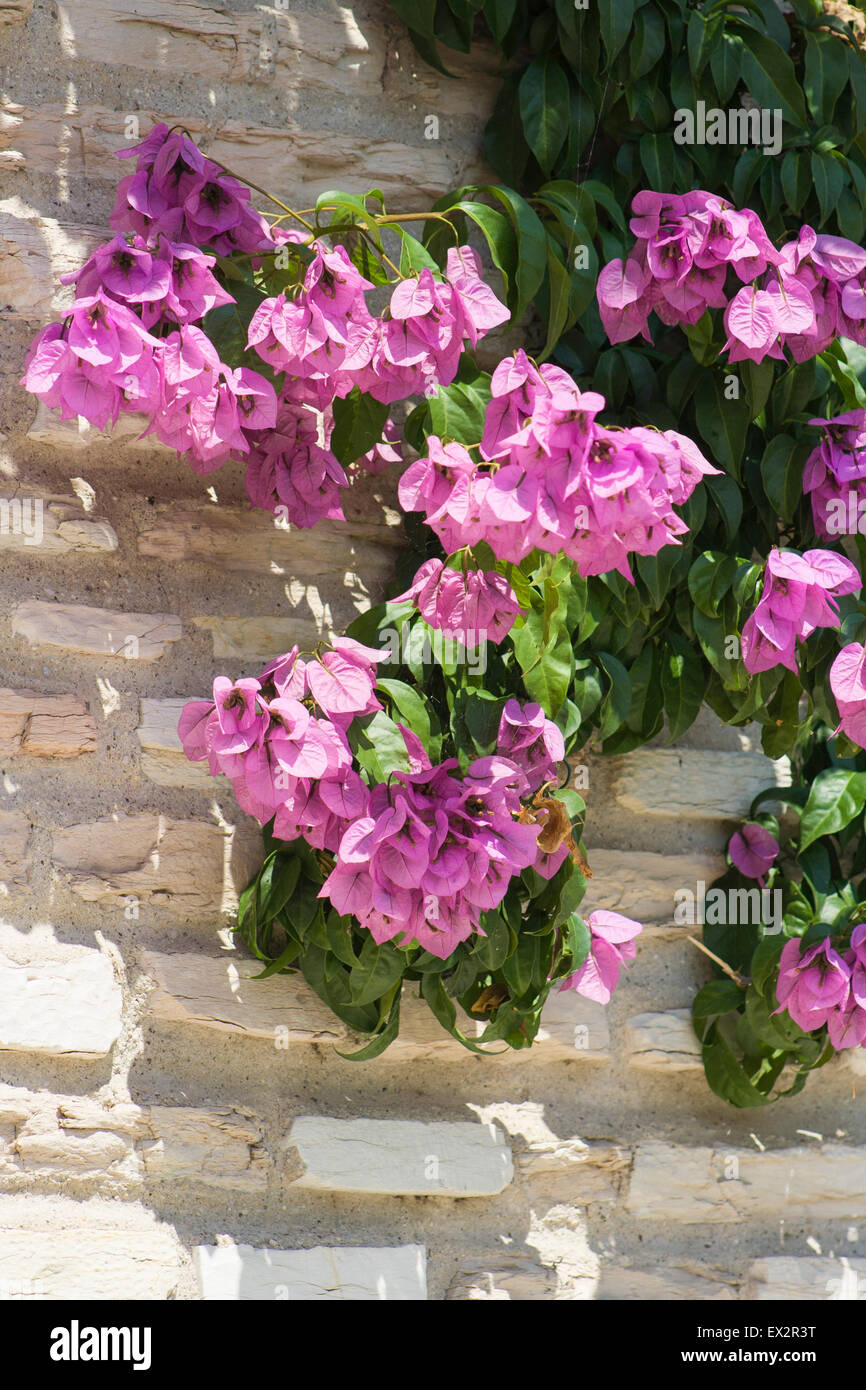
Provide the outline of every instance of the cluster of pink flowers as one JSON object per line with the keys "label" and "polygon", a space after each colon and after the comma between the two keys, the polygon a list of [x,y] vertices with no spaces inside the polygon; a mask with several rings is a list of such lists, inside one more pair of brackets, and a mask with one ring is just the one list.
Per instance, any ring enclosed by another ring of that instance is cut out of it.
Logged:
{"label": "cluster of pink flowers", "polygon": [[[469,247],[451,247],[443,280],[426,270],[398,282],[382,315],[371,315],[364,296],[370,286],[339,245],[330,251],[304,232],[273,226],[251,206],[249,190],[207,158],[183,132],[155,125],[143,143],[118,154],[136,158],[136,170],[121,181],[111,223],[117,234],[92,255],[75,280],[77,297],[65,321],[47,326],[32,343],[22,384],[65,418],[80,415],[103,430],[123,412],[144,412],[152,418],[146,431],[186,456],[197,473],[209,473],[232,458],[246,458],[249,499],[298,526],[312,526],[323,517],[341,518],[340,489],[349,479],[330,448],[334,402],[357,388],[385,403],[452,383],[466,342],[474,346],[482,335],[508,318],[508,312],[481,278],[479,256]],[[250,322],[248,343],[275,373],[286,373],[278,396],[268,377],[250,368],[225,365],[200,323],[211,310],[236,302],[211,273],[217,257],[202,251],[203,246],[223,257],[241,252],[259,266],[263,257],[283,250],[306,262],[302,280],[290,292],[263,300]],[[374,472],[400,459],[395,425],[388,419],[381,441],[357,464]]]}
{"label": "cluster of pink flowers", "polygon": [[619,429],[602,427],[594,419],[605,403],[601,394],[581,391],[566,372],[553,364],[534,365],[522,350],[498,364],[493,376],[482,441],[471,449],[428,436],[426,456],[413,462],[400,479],[399,498],[404,511],[421,511],[448,553],[485,541],[499,558],[518,563],[536,547],[551,554],[567,553],[584,577],[617,569],[631,581],[628,554],[653,555],[688,529],[672,507],[685,502],[703,476],[717,472],[692,441],[675,432],[638,427]]}
{"label": "cluster of pink flowers", "polygon": [[480,932],[480,913],[499,906],[513,876],[536,861],[538,825],[518,823],[524,781],[518,768],[508,759],[495,756],[475,760],[462,778],[454,775],[456,759],[432,768],[429,763],[409,773],[398,773],[369,792],[364,813],[348,827],[340,840],[335,867],[320,890],[342,914],[353,914],[378,942],[400,938],[399,945],[416,942],[443,960],[474,932]]}
{"label": "cluster of pink flowers", "polygon": [[563,982],[560,991],[572,989],[586,997],[603,1005],[609,1002],[617,986],[621,967],[636,957],[635,939],[642,929],[641,924],[618,913],[599,908],[584,919],[591,932],[590,951],[583,965]]}
{"label": "cluster of pink flowers", "polygon": [[786,1011],[800,1028],[809,1033],[826,1024],[830,1041],[836,1050],[866,1045],[866,922],[853,927],[848,950],[842,955],[832,947],[828,937],[804,951],[799,937],[788,941],[782,951],[776,992],[780,1007],[775,1012]]}
{"label": "cluster of pink flowers", "polygon": [[857,591],[862,582],[856,567],[844,557],[830,551],[815,549],[804,552],[802,556],[792,551],[773,549],[768,557],[761,597],[755,610],[744,624],[741,640],[742,660],[748,672],[754,675],[781,664],[797,674],[795,646],[797,640],[804,640],[819,627],[839,627],[840,620],[835,598]]}
{"label": "cluster of pink flowers", "polygon": [[341,636],[321,655],[305,661],[296,648],[272,662],[259,677],[232,682],[222,676],[214,682],[213,700],[188,702],[179,721],[179,734],[187,757],[194,761],[208,760],[212,776],[222,772],[230,778],[239,806],[264,824],[276,815],[274,834],[287,841],[302,835],[313,847],[334,850],[346,824],[363,806],[365,788],[353,766],[353,756],[345,733],[354,718],[382,708],[375,694],[375,665],[388,655]]}
{"label": "cluster of pink flowers", "polygon": [[494,571],[456,570],[446,566],[438,559],[431,559],[420,566],[409,589],[392,601],[397,602],[411,599],[428,625],[472,648],[486,641],[500,643],[512,628],[515,616],[522,613],[511,586],[503,576]]}
{"label": "cluster of pink flowers", "polygon": [[546,717],[540,705],[531,701],[523,705],[512,697],[506,703],[501,715],[497,738],[497,751],[519,766],[526,780],[529,793],[534,794],[550,783],[558,783],[558,764],[565,759],[564,738],[558,726]]}
{"label": "cluster of pink flowers", "polygon": [[287,239],[286,234],[272,226],[252,207],[249,188],[224,173],[220,165],[207,158],[183,131],[156,124],[141,144],[117,152],[119,158],[136,160],[136,171],[120,181],[109,225],[119,233],[135,232],[153,246],[161,235],[180,242],[211,246],[223,257],[235,252],[266,253]]}
{"label": "cluster of pink flowers", "polygon": [[[648,323],[651,311],[666,325],[695,325],[707,309],[725,309],[726,347],[731,363],[748,359],[758,363],[768,356],[783,359],[785,347],[798,363],[818,355],[839,335],[866,344],[866,250],[843,238],[819,234],[804,224],[795,239],[776,249],[756,213],[749,209],[738,210],[718,196],[698,189],[681,195],[643,191],[635,196],[630,229],[638,241],[626,260],[611,260],[598,275],[597,296],[602,323],[611,343],[623,342],[639,334],[651,342]],[[741,287],[728,297],[729,270]]]}
{"label": "cluster of pink flowers", "polygon": [[866,748],[866,647],[859,643],[850,643],[841,650],[831,666],[829,681],[838,708],[841,721],[833,733],[843,733],[854,743]]}
{"label": "cluster of pink flowers", "polygon": [[810,494],[814,526],[817,534],[825,538],[834,538],[841,534],[861,532],[860,525],[866,505],[866,410],[856,409],[829,419],[813,418],[808,424],[824,429],[824,438],[807,459],[803,475],[803,493]]}
{"label": "cluster of pink flowers", "polygon": [[756,879],[763,888],[766,875],[779,854],[779,843],[767,829],[756,822],[748,822],[730,838],[728,849],[732,863],[744,876]]}
{"label": "cluster of pink flowers", "polygon": [[562,734],[537,705],[510,700],[503,711],[496,754],[473,761],[464,776],[455,775],[456,759],[433,767],[418,737],[400,725],[411,769],[370,788],[356,770],[347,734],[353,720],[382,708],[375,692],[377,663],[388,656],[343,636],[320,656],[303,659],[296,648],[272,662],[258,678],[216,679],[211,700],[187,703],[177,727],[187,757],[229,777],[240,807],[264,824],[273,819],[273,835],[287,841],[302,837],[313,847],[334,854],[336,863],[322,890],[341,914],[351,913],[378,940],[415,941],[443,959],[473,932],[482,931],[479,914],[500,904],[512,877],[533,864],[549,879],[566,857],[566,845],[549,854],[538,847],[540,824],[521,815],[525,799],[556,778],[556,764],[565,755]]}
{"label": "cluster of pink flowers", "polygon": [[474,346],[482,335],[508,319],[509,313],[481,278],[478,253],[466,246],[449,249],[444,280],[438,282],[428,268],[399,282],[392,291],[387,309],[379,316],[370,313],[364,295],[373,286],[358,272],[340,245],[330,251],[319,245],[315,249],[299,291],[263,300],[249,326],[249,343],[275,371],[285,371],[288,376],[328,383],[332,396],[344,397],[355,387],[386,404],[453,382],[466,339]]}

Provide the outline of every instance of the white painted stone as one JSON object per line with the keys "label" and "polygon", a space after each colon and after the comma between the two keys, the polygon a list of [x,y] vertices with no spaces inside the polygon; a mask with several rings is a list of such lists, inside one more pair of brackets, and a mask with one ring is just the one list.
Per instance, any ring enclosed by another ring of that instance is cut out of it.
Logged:
{"label": "white painted stone", "polygon": [[[38,210],[17,196],[0,200],[0,314],[20,317],[35,326],[61,314],[74,298],[74,289],[60,284],[60,275],[80,268],[90,251],[104,236],[100,229],[80,226],[73,227],[41,215]],[[8,8],[0,6],[0,24]]]}
{"label": "white painted stone", "polygon": [[109,958],[96,949],[53,942],[42,937],[35,940],[4,926],[0,930],[0,1051],[20,1051],[93,1057],[107,1055],[120,1033],[122,996]]}
{"label": "white painted stone", "polygon": [[626,1022],[624,1035],[626,1052],[630,1065],[640,1069],[671,1072],[702,1071],[700,1044],[693,1030],[690,1008],[662,1012],[647,1012],[632,1016]]}
{"label": "white painted stone", "polygon": [[257,962],[228,952],[219,958],[189,953],[165,954],[145,951],[141,963],[153,976],[158,987],[148,997],[150,1015],[164,1022],[194,1024],[264,1040],[271,1044],[323,1042],[345,1044],[353,1035],[299,976],[274,976],[266,980],[256,980]]}
{"label": "white painted stone", "polygon": [[787,759],[771,760],[760,754],[730,751],[653,748],[644,748],[616,759],[614,774],[615,797],[623,808],[638,815],[656,818],[738,820],[745,816],[755,795],[766,787],[790,785],[790,766]]}
{"label": "white painted stone", "polygon": [[[448,50],[448,70],[465,80],[446,84],[418,60],[411,49],[390,42],[386,11],[342,7],[336,12],[283,8],[277,5],[247,13],[215,8],[198,0],[187,0],[181,10],[170,0],[136,0],[134,8],[118,0],[70,0],[60,5],[70,43],[91,62],[130,66],[178,77],[190,73],[215,82],[267,83],[275,87],[283,100],[295,102],[299,93],[321,93],[341,108],[348,98],[379,107],[385,89],[393,99],[395,87],[426,111],[433,96],[444,115],[470,117],[479,129],[492,109],[496,88],[492,78],[496,59],[492,46],[474,38],[471,57]],[[20,6],[33,0],[5,0]],[[400,62],[394,49],[401,50],[404,60]]]}
{"label": "white painted stone", "polygon": [[271,1163],[262,1147],[263,1127],[250,1112],[227,1107],[141,1106],[130,1103],[40,1091],[0,1084],[0,1174],[20,1179],[19,1185],[35,1179],[63,1177],[64,1181],[99,1178],[105,1190],[118,1190],[146,1179],[203,1183],[212,1188],[259,1192],[265,1188]]}
{"label": "white painted stone", "polygon": [[162,1300],[173,1297],[180,1281],[183,1253],[173,1227],[157,1221],[152,1212],[134,1203],[35,1196],[0,1196],[0,1299],[32,1298],[39,1300]]}
{"label": "white painted stone", "polygon": [[584,916],[590,911],[602,908],[619,912],[640,922],[644,927],[658,923],[669,924],[674,916],[676,890],[686,888],[695,894],[698,881],[709,884],[725,870],[723,856],[710,854],[668,855],[647,851],[621,851],[589,847],[587,853],[593,874],[580,909]]}
{"label": "white painted stone", "polygon": [[9,25],[23,23],[31,13],[33,0],[0,0],[0,23]]}
{"label": "white painted stone", "polygon": [[550,1203],[561,1202],[574,1207],[600,1203],[611,1204],[618,1200],[619,1177],[628,1169],[631,1154],[619,1146],[602,1143],[588,1143],[575,1138],[533,1143],[528,1150],[518,1153],[516,1157],[517,1169],[526,1186],[533,1202],[542,1197]]}
{"label": "white painted stone", "polygon": [[48,645],[92,655],[151,662],[164,655],[167,645],[179,640],[183,633],[180,618],[172,615],[113,611],[82,605],[44,602],[33,600],[18,605],[13,614],[13,635],[22,636],[33,645]]}
{"label": "white painted stone", "polygon": [[178,913],[234,913],[240,893],[250,880],[262,860],[261,832],[246,818],[234,826],[198,821],[183,821],[160,815],[122,816],[55,830],[52,854],[54,865],[65,874],[71,890],[86,901],[124,902],[128,897]]}
{"label": "white painted stone", "polygon": [[813,1257],[775,1256],[756,1260],[750,1266],[743,1296],[754,1301],[866,1301],[866,1257]]}
{"label": "white painted stone", "polygon": [[249,1245],[197,1246],[193,1255],[203,1300],[314,1301],[426,1301],[426,1249],[418,1245],[377,1248],[342,1247],[295,1250],[257,1249]]}
{"label": "white painted stone", "polygon": [[830,1143],[761,1152],[754,1150],[680,1146],[651,1140],[638,1146],[624,1208],[636,1218],[670,1222],[724,1224],[750,1220],[819,1221],[866,1217],[866,1148]]}
{"label": "white painted stone", "polygon": [[[229,953],[219,958],[195,954],[146,952],[143,961],[158,983],[148,999],[151,1016],[166,1022],[189,1023],[255,1037],[281,1047],[297,1043],[331,1043],[349,1051],[364,1045],[365,1039],[349,1030],[315,994],[300,976],[273,976],[266,980],[256,980],[257,962]],[[549,1060],[596,1060],[607,1056],[608,1035],[604,1009],[571,991],[551,996],[552,1022],[548,1028],[546,1010],[535,1047],[516,1052],[501,1045],[490,1045],[489,1062],[506,1059],[509,1064],[542,1054]],[[400,1035],[382,1056],[382,1062],[401,1063],[419,1058],[458,1062],[467,1060],[467,1051],[446,1033],[425,1004],[408,989],[403,994]],[[476,1039],[484,1029],[483,1020],[461,1019],[466,1035]]]}
{"label": "white painted stone", "polygon": [[285,1144],[296,1151],[305,1169],[295,1185],[319,1190],[424,1196],[433,1195],[456,1197],[489,1196],[501,1192],[510,1183],[513,1171],[511,1153],[495,1126],[460,1122],[425,1122],[301,1116],[294,1120]]}

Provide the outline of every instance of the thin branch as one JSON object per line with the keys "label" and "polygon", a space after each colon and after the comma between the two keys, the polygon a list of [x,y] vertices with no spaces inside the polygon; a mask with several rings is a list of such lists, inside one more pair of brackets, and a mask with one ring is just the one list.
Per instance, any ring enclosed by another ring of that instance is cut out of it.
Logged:
{"label": "thin branch", "polygon": [[709,957],[722,969],[725,974],[740,986],[744,987],[749,983],[749,979],[741,975],[735,971],[723,960],[709,949],[701,942],[692,936],[688,936],[687,940]]}

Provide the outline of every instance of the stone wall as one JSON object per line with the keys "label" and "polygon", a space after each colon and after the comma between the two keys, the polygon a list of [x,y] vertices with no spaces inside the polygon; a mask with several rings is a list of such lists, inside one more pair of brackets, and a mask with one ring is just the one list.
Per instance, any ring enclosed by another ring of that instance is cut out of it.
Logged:
{"label": "stone wall", "polygon": [[[231,945],[232,908],[261,851],[259,829],[238,811],[225,784],[183,760],[174,729],[182,701],[208,692],[215,673],[247,674],[277,651],[340,627],[384,590],[399,539],[391,482],[378,477],[352,493],[348,522],[288,533],[246,507],[239,469],[199,480],[182,461],[129,431],[108,438],[40,411],[17,385],[30,336],[64,301],[58,276],[79,262],[107,223],[118,167],[111,155],[138,122],[179,121],[218,159],[305,205],[324,187],[381,187],[396,208],[420,209],[447,188],[483,175],[479,136],[497,88],[492,54],[455,62],[453,83],[421,67],[385,4],[292,0],[290,6],[196,0],[2,0],[0,150],[0,499],[0,572],[0,1297],[691,1299],[849,1297],[866,1288],[866,1122],[852,1071],[830,1066],[796,1100],[759,1115],[727,1109],[706,1089],[686,1011],[707,964],[672,921],[674,891],[714,877],[729,827],[759,788],[786,776],[749,742],[705,717],[675,750],[661,746],[590,766],[591,901],[644,919],[637,959],[607,1012],[572,995],[553,998],[533,1053],[481,1059],[462,1052],[412,1000],[399,1046],[369,1065],[342,1060],[354,1041],[302,983],[286,977],[256,983],[253,963]],[[44,526],[40,545],[13,521],[40,501]]]}

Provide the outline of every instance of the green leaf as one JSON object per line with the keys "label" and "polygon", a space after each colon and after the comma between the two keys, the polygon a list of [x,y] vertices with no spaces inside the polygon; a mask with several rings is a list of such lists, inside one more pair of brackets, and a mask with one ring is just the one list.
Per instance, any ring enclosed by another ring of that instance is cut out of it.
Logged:
{"label": "green leaf", "polygon": [[678,633],[669,630],[665,636],[665,647],[661,676],[664,706],[668,724],[669,742],[673,742],[692,725],[699,712],[707,685],[707,676],[702,662],[690,642]]}
{"label": "green leaf", "polygon": [[695,408],[696,420],[700,433],[712,452],[715,461],[739,482],[741,476],[740,467],[745,445],[750,413],[749,404],[745,398],[726,399],[723,377],[719,374],[710,372],[699,384],[695,396]]}
{"label": "green leaf", "polygon": [[353,1002],[358,1005],[370,1004],[382,997],[404,974],[407,967],[407,956],[387,942],[380,944],[370,937],[364,942],[357,964],[350,971],[350,989]]}
{"label": "green leaf", "polygon": [[505,214],[483,203],[472,200],[462,199],[453,206],[453,210],[461,213],[476,224],[484,236],[494,264],[502,274],[506,295],[510,295],[517,263],[517,239],[511,222]]}
{"label": "green leaf", "polygon": [[846,182],[844,170],[841,163],[828,151],[812,151],[810,162],[812,177],[818,199],[821,216],[819,225],[823,225],[834,210],[841,192]]}
{"label": "green leaf", "polygon": [[702,1054],[707,1081],[713,1091],[722,1098],[742,1109],[766,1105],[768,1097],[752,1084],[726,1040],[714,1029],[712,1043],[703,1045]]}
{"label": "green leaf", "polygon": [[439,756],[438,740],[433,738],[431,723],[431,707],[418,691],[400,680],[389,678],[378,678],[377,688],[385,692],[399,713],[401,722],[419,737],[434,761]]}
{"label": "green leaf", "polygon": [[703,986],[696,995],[692,1007],[692,1016],[698,1037],[703,1038],[704,1029],[700,1026],[708,1020],[740,1008],[743,1004],[745,996],[744,988],[731,979],[716,979]]}
{"label": "green leaf", "polygon": [[483,434],[485,413],[489,400],[489,378],[483,376],[473,383],[455,382],[446,387],[440,386],[436,394],[429,399],[430,432],[445,440],[456,440],[465,444],[476,444]]}
{"label": "green leaf", "polygon": [[807,200],[812,187],[810,166],[807,157],[790,149],[784,156],[781,169],[781,184],[786,203],[793,213],[799,213]]}
{"label": "green leaf", "polygon": [[572,285],[571,278],[551,240],[548,240],[547,255],[549,286],[549,303],[547,337],[541,353],[541,359],[546,359],[560,338],[569,320],[569,311]]}
{"label": "green leaf", "polygon": [[566,72],[556,58],[550,53],[531,61],[520,80],[519,91],[520,112],[527,142],[543,172],[550,174],[568,134],[570,107],[570,86]]}
{"label": "green leaf", "polygon": [[595,655],[608,677],[610,686],[600,706],[601,722],[598,735],[603,739],[608,737],[625,722],[629,715],[632,695],[630,678],[627,670],[619,660],[608,652],[599,652]]}
{"label": "green leaf", "polygon": [[334,425],[330,440],[330,450],[342,464],[348,465],[367,453],[381,438],[390,407],[385,403],[378,402],[355,386],[345,399],[336,398],[333,403]]}
{"label": "green leaf", "polygon": [[723,32],[721,43],[712,50],[710,61],[711,71],[720,105],[727,103],[742,78],[741,58],[743,41],[738,35]]}
{"label": "green leaf", "polygon": [[625,43],[631,31],[636,5],[635,0],[610,0],[610,3],[602,3],[599,7],[599,19],[602,39],[606,52],[608,66],[611,65]]}
{"label": "green leaf", "polygon": [[456,1007],[453,1001],[448,995],[439,974],[428,973],[423,975],[420,985],[422,996],[437,1019],[446,1031],[466,1048],[481,1055],[489,1055],[486,1049],[480,1047],[468,1038],[456,1024]]}
{"label": "green leaf", "polygon": [[805,36],[806,45],[804,79],[803,86],[812,116],[820,124],[831,122],[834,108],[849,79],[848,46],[839,37],[808,31]]}
{"label": "green leaf", "polygon": [[801,851],[821,836],[832,834],[848,825],[866,804],[866,774],[843,769],[830,769],[820,774],[811,785],[808,799],[801,815],[799,846]]}
{"label": "green leaf", "polygon": [[[662,56],[666,43],[666,33],[664,19],[660,11],[650,6],[644,6],[639,9],[635,20],[634,31],[629,50],[629,68],[630,78],[633,83],[650,71]],[[568,0],[572,5],[574,0]]]}
{"label": "green leaf", "polygon": [[807,117],[803,95],[792,61],[772,39],[744,27],[742,46],[740,50],[741,72],[743,80],[760,107],[782,111],[782,118],[802,130],[807,127]]}
{"label": "green leaf", "polygon": [[511,949],[511,931],[500,912],[492,911],[484,914],[482,924],[486,936],[479,936],[473,954],[480,965],[488,971],[498,970],[506,959]]}
{"label": "green leaf", "polygon": [[671,189],[674,181],[674,146],[672,136],[667,132],[659,134],[649,133],[642,135],[639,144],[641,162],[647,177],[649,188],[661,192]]}
{"label": "green leaf", "polygon": [[396,1038],[399,1032],[401,993],[399,987],[395,993],[387,1019],[386,1027],[379,1033],[365,1046],[355,1053],[342,1053],[337,1050],[337,1054],[345,1060],[351,1060],[358,1061],[371,1060],[381,1055]]}
{"label": "green leaf", "polygon": [[761,477],[765,493],[772,507],[783,521],[790,522],[803,495],[802,488],[803,470],[806,457],[810,451],[810,443],[801,441],[798,445],[791,435],[779,434],[769,440],[761,462]]}
{"label": "green leaf", "polygon": [[542,284],[547,268],[547,235],[540,219],[524,198],[511,189],[494,185],[486,185],[482,190],[500,201],[505,208],[516,234],[517,242],[517,261],[513,284],[513,295],[509,302],[514,318],[519,319]]}
{"label": "green leaf", "polygon": [[720,13],[705,17],[700,11],[692,10],[689,16],[687,31],[687,44],[690,69],[695,79],[699,78],[713,54],[721,46],[724,23],[724,15]]}

